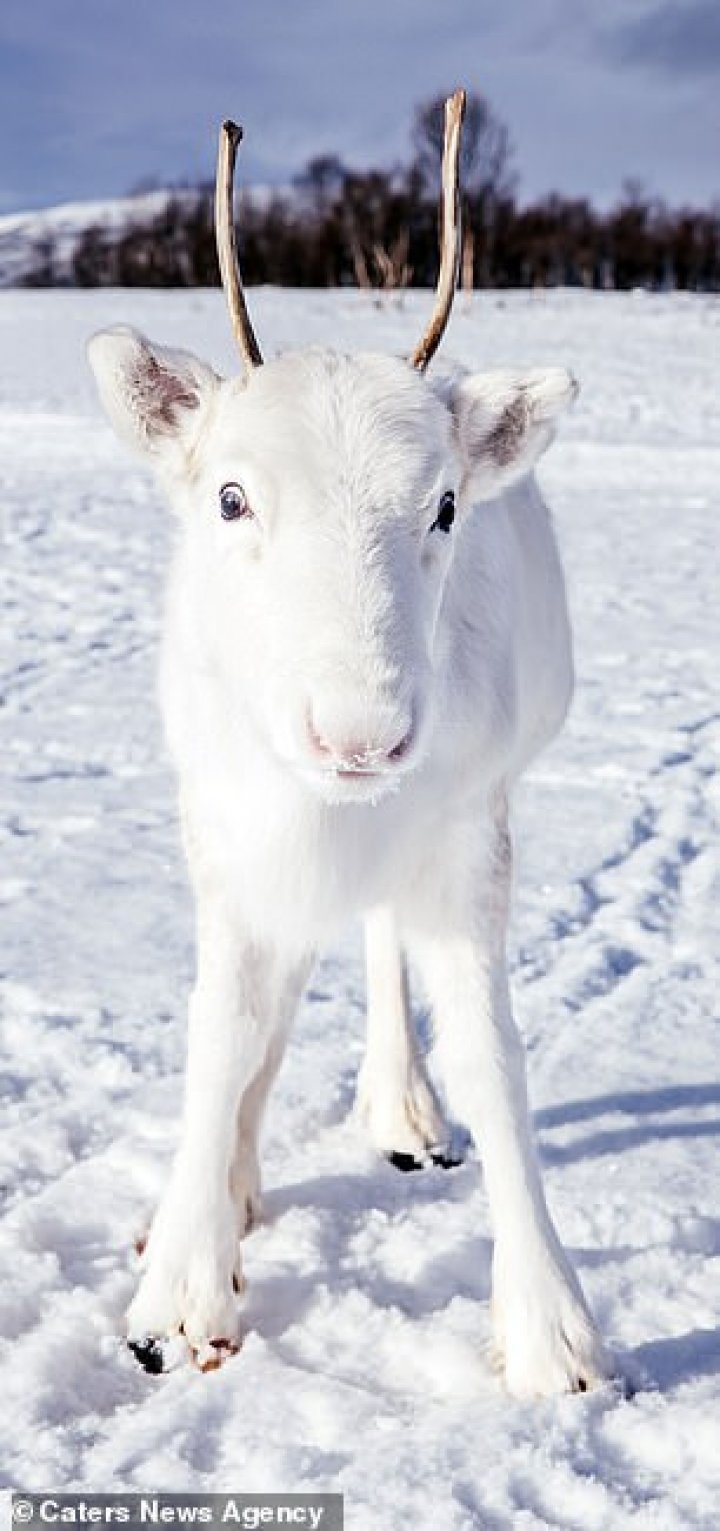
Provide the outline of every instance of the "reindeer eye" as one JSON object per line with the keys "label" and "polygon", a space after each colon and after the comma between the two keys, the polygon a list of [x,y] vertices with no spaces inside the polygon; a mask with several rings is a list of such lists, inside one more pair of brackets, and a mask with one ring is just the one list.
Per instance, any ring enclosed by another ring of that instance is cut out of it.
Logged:
{"label": "reindeer eye", "polygon": [[240,484],[231,481],[223,486],[219,494],[219,503],[222,518],[227,522],[252,515],[248,501],[244,490]]}
{"label": "reindeer eye", "polygon": [[437,516],[430,529],[431,532],[437,529],[449,534],[455,518],[455,497],[453,491],[445,491],[439,503]]}

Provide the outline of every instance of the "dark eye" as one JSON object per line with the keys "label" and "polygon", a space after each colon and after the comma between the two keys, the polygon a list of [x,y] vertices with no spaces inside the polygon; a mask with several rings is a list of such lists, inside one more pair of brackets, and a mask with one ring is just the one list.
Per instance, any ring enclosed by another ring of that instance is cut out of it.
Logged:
{"label": "dark eye", "polygon": [[224,485],[220,491],[219,501],[222,518],[227,521],[235,520],[252,514],[245,492],[240,484],[231,482]]}
{"label": "dark eye", "polygon": [[445,491],[439,503],[437,516],[429,531],[439,530],[449,534],[455,518],[455,497],[453,491]]}

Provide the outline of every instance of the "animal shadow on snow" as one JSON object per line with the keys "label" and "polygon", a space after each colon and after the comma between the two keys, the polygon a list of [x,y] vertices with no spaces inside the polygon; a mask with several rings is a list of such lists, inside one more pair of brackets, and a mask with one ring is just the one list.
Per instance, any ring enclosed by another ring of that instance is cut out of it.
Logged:
{"label": "animal shadow on snow", "polygon": [[[720,1082],[710,1081],[702,1084],[672,1085],[649,1090],[624,1092],[584,1099],[537,1111],[533,1120],[541,1134],[547,1129],[590,1121],[594,1118],[617,1113],[636,1119],[624,1127],[590,1133],[566,1146],[552,1145],[541,1139],[541,1157],[546,1164],[562,1164],[614,1153],[664,1140],[720,1136],[720,1118],[701,1119],[691,1116],[679,1120],[643,1122],[640,1118],[720,1106]],[[655,1387],[666,1392],[699,1378],[720,1375],[720,1329],[697,1328],[681,1334],[641,1343],[625,1355],[640,1388]],[[708,1257],[720,1253],[720,1220],[703,1219],[707,1231],[704,1244]]]}
{"label": "animal shadow on snow", "polygon": [[317,1297],[319,1284],[340,1296],[351,1286],[379,1309],[397,1309],[418,1320],[445,1309],[455,1296],[464,1296],[486,1305],[490,1294],[492,1246],[490,1240],[475,1235],[459,1240],[442,1252],[433,1252],[410,1280],[399,1280],[382,1269],[382,1230],[378,1236],[378,1260],[353,1257],[353,1245],[373,1213],[386,1215],[390,1240],[392,1218],[403,1217],[419,1202],[442,1204],[468,1200],[477,1194],[477,1165],[471,1165],[453,1172],[451,1181],[442,1169],[427,1170],[420,1176],[402,1177],[390,1166],[381,1166],[376,1174],[327,1174],[263,1192],[263,1223],[272,1225],[291,1212],[307,1208],[323,1220],[317,1244],[317,1267],[311,1274],[259,1272],[250,1284],[244,1310],[244,1323],[267,1339],[277,1338],[303,1319]]}
{"label": "animal shadow on snow", "polygon": [[534,1114],[534,1125],[540,1135],[541,1157],[545,1165],[562,1165],[621,1152],[650,1143],[681,1138],[702,1138],[720,1135],[720,1118],[698,1120],[694,1115],[681,1120],[661,1121],[632,1120],[626,1125],[590,1132],[565,1145],[550,1143],[545,1136],[546,1131],[615,1114],[637,1119],[686,1110],[692,1112],[712,1106],[720,1106],[720,1083],[711,1081],[703,1084],[673,1085],[647,1090],[621,1092],[588,1098],[538,1110]]}
{"label": "animal shadow on snow", "polygon": [[666,1393],[686,1383],[696,1381],[700,1378],[720,1375],[720,1328],[712,1330],[698,1328],[682,1334],[644,1343],[634,1348],[630,1354],[634,1366],[638,1367],[642,1376],[652,1385]]}
{"label": "animal shadow on snow", "polygon": [[[304,1318],[316,1298],[318,1281],[342,1293],[350,1282],[378,1308],[396,1308],[419,1319],[443,1310],[456,1295],[487,1304],[491,1283],[492,1243],[473,1235],[430,1257],[413,1279],[403,1283],[361,1260],[348,1259],[355,1239],[373,1212],[398,1217],[420,1202],[464,1201],[477,1193],[477,1166],[472,1161],[449,1177],[440,1169],[400,1178],[390,1166],[381,1166],[375,1174],[328,1174],[265,1191],[263,1224],[272,1225],[294,1210],[309,1209],[323,1217],[317,1269],[310,1275],[264,1273],[251,1282],[245,1309],[246,1323],[267,1339],[278,1338]],[[541,1109],[533,1115],[544,1163],[560,1165],[612,1154],[666,1139],[720,1135],[720,1119],[642,1120],[657,1115],[720,1106],[720,1081],[600,1095]],[[652,1385],[667,1390],[692,1377],[720,1372],[720,1331],[695,1330],[683,1335],[644,1343],[625,1355],[640,1387]],[[567,1145],[554,1145],[546,1138],[550,1130],[616,1114],[631,1118],[627,1125],[590,1132]],[[584,1250],[582,1260],[592,1265],[594,1256]],[[716,1247],[720,1251],[720,1223],[716,1224]]]}

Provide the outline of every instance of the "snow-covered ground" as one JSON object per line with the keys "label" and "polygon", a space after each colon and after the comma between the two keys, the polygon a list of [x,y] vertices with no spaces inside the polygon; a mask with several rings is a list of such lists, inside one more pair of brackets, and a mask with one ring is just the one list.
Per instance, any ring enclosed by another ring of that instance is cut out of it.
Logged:
{"label": "snow-covered ground", "polygon": [[[321,961],[306,999],[268,1121],[265,1147],[266,1223],[246,1241],[247,1338],[240,1356],[215,1374],[144,1375],[122,1344],[123,1314],[135,1282],[133,1247],[169,1169],[180,1100],[185,997],[192,973],[191,914],[176,832],[174,792],[153,700],[162,578],[173,526],[144,473],[120,452],[95,403],[81,348],[89,331],[121,319],[235,366],[220,294],[97,293],[0,294],[0,490],[6,537],[2,575],[0,861],[4,1216],[0,1238],[0,1473],[5,1483],[38,1489],[343,1490],[351,1531],[493,1528],[715,1528],[720,1520],[720,1088],[717,933],[718,884],[720,324],[718,299],[577,294],[481,296],[454,316],[447,352],[473,363],[569,363],[585,385],[579,404],[541,470],[556,512],[574,611],[579,684],[567,730],[533,772],[517,805],[518,875],[512,967],[549,1198],[602,1326],[640,1388],[630,1400],[608,1390],[532,1405],[509,1401],[487,1363],[490,1233],[478,1164],[404,1177],[374,1157],[350,1114],[364,1025],[358,932]],[[422,293],[380,310],[364,295],[257,292],[252,310],[266,349],[314,340],[353,347],[408,349],[428,307]]]}

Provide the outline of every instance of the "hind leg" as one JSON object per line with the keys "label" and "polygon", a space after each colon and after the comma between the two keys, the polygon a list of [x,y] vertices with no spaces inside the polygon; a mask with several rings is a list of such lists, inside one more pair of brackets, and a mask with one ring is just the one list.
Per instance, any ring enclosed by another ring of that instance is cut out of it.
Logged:
{"label": "hind leg", "polygon": [[367,1036],[365,1056],[358,1079],[357,1108],[375,1146],[400,1169],[415,1169],[431,1158],[444,1163],[448,1158],[449,1131],[426,1073],[418,1048],[410,1011],[406,968],[398,937],[394,913],[390,906],[378,906],[365,915],[367,982]]}

